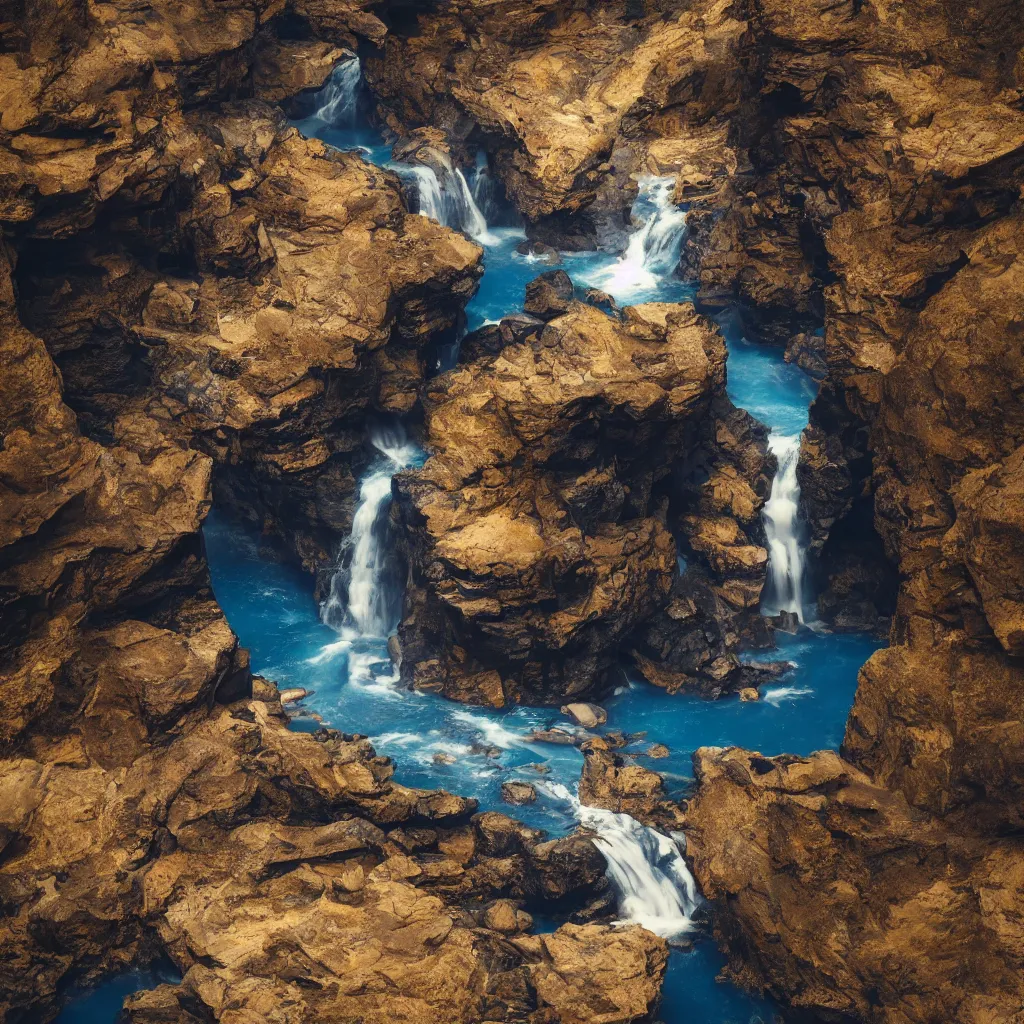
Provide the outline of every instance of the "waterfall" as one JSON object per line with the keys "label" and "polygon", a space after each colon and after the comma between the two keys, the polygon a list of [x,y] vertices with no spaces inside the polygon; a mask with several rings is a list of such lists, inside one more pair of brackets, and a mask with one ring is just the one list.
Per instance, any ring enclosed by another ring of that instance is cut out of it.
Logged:
{"label": "waterfall", "polygon": [[632,217],[635,227],[629,237],[626,250],[616,263],[592,275],[592,283],[607,290],[625,301],[633,292],[656,288],[662,278],[673,272],[679,261],[680,252],[686,229],[686,213],[673,203],[675,179],[671,177],[644,176],[639,181],[639,192],[632,209]]}
{"label": "waterfall", "polygon": [[770,496],[763,509],[763,518],[769,553],[769,571],[765,608],[770,614],[784,611],[796,614],[800,622],[804,622],[803,603],[803,583],[805,571],[805,554],[802,533],[798,517],[799,509],[800,487],[797,472],[800,450],[800,437],[771,434],[769,438],[769,449],[776,457],[778,466],[772,485]]}
{"label": "waterfall", "polygon": [[693,929],[692,915],[701,902],[696,883],[684,859],[681,846],[686,840],[680,833],[667,836],[638,822],[629,815],[584,805],[561,784],[541,783],[538,787],[548,795],[569,803],[580,824],[596,832],[595,844],[605,857],[608,877],[618,896],[619,924],[636,923],[665,938],[678,936]]}
{"label": "waterfall", "polygon": [[357,121],[359,92],[362,80],[360,60],[354,56],[335,67],[319,91],[315,94],[314,101],[316,105],[313,116],[325,124],[335,127],[354,127]]}
{"label": "waterfall", "polygon": [[391,480],[395,473],[413,464],[419,455],[419,449],[408,440],[401,425],[397,423],[374,428],[369,440],[383,458],[370,468],[361,481],[358,504],[353,519],[351,534],[342,545],[339,561],[342,565],[332,578],[329,595],[321,607],[321,620],[344,635],[385,638],[394,630],[400,611],[401,595],[392,579],[394,563],[388,536],[387,510],[391,500]]}
{"label": "waterfall", "polygon": [[481,244],[494,244],[496,238],[489,230],[488,223],[477,204],[461,169],[451,166],[444,167],[441,178],[434,169],[426,165],[393,162],[388,165],[411,185],[415,200],[416,212],[441,224],[463,232]]}

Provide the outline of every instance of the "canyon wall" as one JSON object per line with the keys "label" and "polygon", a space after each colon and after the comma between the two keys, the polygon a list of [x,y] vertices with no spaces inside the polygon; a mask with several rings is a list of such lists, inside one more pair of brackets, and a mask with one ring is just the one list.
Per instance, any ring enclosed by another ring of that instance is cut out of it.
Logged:
{"label": "canyon wall", "polygon": [[[185,978],[132,1001],[132,1019],[191,1021],[289,1006],[289,1019],[444,1020],[632,1020],[648,1014],[665,967],[665,943],[644,930],[580,924],[543,937],[528,935],[527,903],[591,897],[606,886],[603,860],[587,837],[543,843],[541,834],[443,791],[412,790],[392,782],[393,765],[356,734],[291,732],[274,684],[256,677],[213,596],[200,530],[213,499],[256,522],[311,569],[333,560],[334,546],[350,524],[368,414],[411,409],[432,347],[450,334],[480,274],[479,246],[408,211],[395,176],[301,138],[268,101],[321,83],[356,31],[374,39],[384,26],[358,4],[198,3],[7,3],[0,12],[0,523],[0,1012],[6,1020],[49,1019],[69,990],[169,952]],[[321,40],[277,35],[295,16],[321,28]]]}
{"label": "canyon wall", "polygon": [[[380,119],[398,136],[433,125],[460,159],[482,146],[535,242],[619,248],[640,173],[672,174],[691,223],[681,271],[697,277],[699,311],[734,310],[749,337],[780,346],[823,378],[801,453],[801,480],[827,617],[839,629],[892,620],[891,644],[865,665],[842,751],[800,758],[707,748],[697,754],[698,789],[686,812],[690,856],[738,978],[825,1020],[1017,1021],[1024,998],[1021,865],[1022,583],[1024,22],[1014,1],[700,0],[690,3],[357,3],[338,0],[0,4],[0,422],[1,890],[5,1012],[51,1014],[69,977],[88,981],[167,948],[187,971],[185,981],[134,1001],[139,1022],[296,1002],[295,1020],[331,1013],[386,1019],[633,1020],[652,1009],[666,947],[644,930],[568,925],[553,936],[523,936],[517,908],[494,903],[593,893],[602,873],[589,840],[561,848],[460,798],[395,785],[390,764],[354,735],[289,733],[273,685],[254,678],[212,594],[199,531],[212,499],[255,522],[310,570],[324,570],[349,526],[369,414],[423,412],[432,459],[397,483],[413,578],[403,635],[403,671],[414,684],[482,701],[557,700],[593,685],[618,653],[631,653],[666,688],[736,666],[704,667],[661,616],[722,621],[757,602],[765,439],[724,400],[722,335],[688,308],[634,310],[621,322],[577,303],[455,370],[443,391],[425,384],[430,347],[449,338],[481,272],[479,246],[408,211],[394,175],[300,137],[272,103],[322,82],[344,48],[361,48]],[[673,578],[676,527],[711,579],[692,594]],[[619,444],[625,424],[671,451],[665,463]],[[522,564],[489,558],[494,534],[513,531]],[[676,503],[661,475],[672,460],[684,464]]]}

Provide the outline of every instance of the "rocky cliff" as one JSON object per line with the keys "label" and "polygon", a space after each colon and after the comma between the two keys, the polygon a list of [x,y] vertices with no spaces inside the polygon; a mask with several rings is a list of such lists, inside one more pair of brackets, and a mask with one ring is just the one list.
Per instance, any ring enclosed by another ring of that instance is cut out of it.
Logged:
{"label": "rocky cliff", "polygon": [[[406,617],[400,630],[403,675],[412,685],[460,699],[502,706],[507,701],[555,703],[606,687],[607,674],[637,628],[667,604],[676,574],[676,545],[669,527],[679,477],[694,475],[708,514],[680,516],[679,527],[692,547],[715,564],[725,584],[719,589],[741,609],[756,606],[768,555],[742,528],[755,529],[761,500],[744,474],[722,459],[715,439],[737,415],[724,393],[725,346],[721,334],[688,306],[649,304],[627,307],[621,321],[590,305],[570,301],[491,357],[477,358],[427,385],[425,439],[432,456],[421,469],[402,474],[395,484],[411,570]],[[744,438],[755,474],[764,460],[764,436]],[[651,646],[648,661],[654,667],[662,653]],[[725,676],[738,665],[726,655]],[[692,680],[705,664],[689,664]]]}
{"label": "rocky cliff", "polygon": [[[410,409],[424,376],[428,350],[451,330],[480,273],[478,246],[408,212],[395,177],[301,138],[265,100],[320,83],[354,32],[378,38],[383,23],[354,3],[68,3],[4,5],[0,14],[0,222],[0,696],[0,1011],[6,1020],[52,1018],[68,989],[169,952],[185,979],[134,1001],[133,1018],[185,1021],[290,1005],[292,1021],[342,1015],[368,1020],[630,1020],[646,1015],[657,997],[666,944],[644,930],[570,925],[554,935],[530,936],[526,903],[565,897],[586,899],[604,887],[603,860],[586,837],[551,842],[499,814],[475,815],[474,801],[392,783],[393,766],[355,734],[290,732],[274,685],[251,676],[248,661],[212,595],[200,529],[213,498],[258,521],[312,568],[327,560],[348,522],[367,414]],[[321,39],[289,37],[295,17],[320,32]]]}
{"label": "rocky cliff", "polygon": [[[1016,637],[1021,579],[1017,556],[1016,466],[1022,437],[1020,201],[1024,155],[1021,60],[1024,27],[1013,4],[988,3],[969,8],[864,3],[847,9],[761,3],[756,24],[764,39],[762,74],[780,102],[759,145],[764,173],[744,182],[749,202],[722,215],[707,233],[708,251],[736,251],[728,221],[743,217],[747,252],[780,254],[773,231],[805,238],[793,257],[820,290],[828,371],[804,444],[802,481],[826,574],[873,618],[886,571],[851,562],[850,552],[883,552],[865,531],[873,527],[900,579],[889,646],[865,665],[841,754],[772,760],[738,751],[704,751],[697,757],[701,783],[688,817],[697,877],[723,907],[722,932],[742,972],[811,1012],[867,1020],[1012,1020],[1019,1014],[1021,890],[1016,877],[1022,677]],[[773,310],[743,280],[716,272],[702,286],[741,295],[752,321],[773,334]],[[802,196],[788,205],[778,198],[781,174]]]}

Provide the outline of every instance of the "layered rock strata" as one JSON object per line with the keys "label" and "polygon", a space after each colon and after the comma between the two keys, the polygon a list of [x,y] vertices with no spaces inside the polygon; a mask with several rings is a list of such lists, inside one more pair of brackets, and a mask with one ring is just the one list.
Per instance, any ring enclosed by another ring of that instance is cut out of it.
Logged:
{"label": "layered rock strata", "polygon": [[[605,893],[604,860],[586,836],[551,841],[501,815],[474,815],[474,801],[394,784],[392,765],[359,736],[291,733],[274,686],[250,675],[248,661],[213,598],[199,531],[214,493],[278,531],[287,518],[297,555],[313,565],[346,522],[358,445],[370,409],[404,411],[414,403],[429,346],[452,327],[479,274],[479,249],[460,236],[407,213],[394,177],[298,137],[277,111],[252,98],[318,84],[353,31],[379,39],[384,25],[360,5],[296,1],[292,10],[324,33],[324,41],[289,40],[270,19],[284,9],[278,4],[33,5],[1,20],[0,89],[0,524],[0,1016],[50,1018],[67,989],[169,953],[185,980],[135,1001],[131,1013],[176,1020],[286,1011],[291,1021],[343,1015],[368,1020],[635,1020],[653,1009],[666,956],[665,943],[643,930],[574,925],[543,938],[527,935],[524,904],[540,900],[588,901]],[[288,54],[317,61],[296,79]]]}
{"label": "layered rock strata", "polygon": [[[700,462],[695,453],[721,423],[715,413],[729,406],[723,395],[725,349],[721,335],[687,306],[651,304],[626,308],[621,322],[588,305],[572,302],[565,312],[522,333],[509,323],[508,344],[431,382],[425,392],[427,464],[396,478],[397,509],[407,538],[411,577],[400,634],[403,678],[414,686],[464,700],[501,705],[507,701],[558,702],[600,689],[627,637],[667,601],[676,571],[676,548],[668,523],[675,473]],[[743,531],[733,521],[728,538],[715,532],[705,548],[726,553]],[[705,526],[702,518],[694,522],[693,537]]]}

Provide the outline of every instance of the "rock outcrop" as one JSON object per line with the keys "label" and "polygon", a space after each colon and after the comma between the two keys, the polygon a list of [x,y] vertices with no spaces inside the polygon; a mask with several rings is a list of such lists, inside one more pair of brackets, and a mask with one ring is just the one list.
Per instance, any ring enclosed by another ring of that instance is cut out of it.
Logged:
{"label": "rock outcrop", "polygon": [[[50,1019],[67,990],[164,954],[173,957],[185,979],[132,1001],[138,1020],[285,1012],[293,1022],[343,1016],[369,1020],[636,1020],[654,1008],[666,957],[665,943],[643,930],[569,926],[550,936],[509,935],[495,903],[527,904],[544,900],[591,901],[606,890],[603,858],[585,835],[552,841],[501,815],[475,815],[476,803],[444,792],[409,789],[392,782],[393,765],[356,734],[291,732],[274,685],[256,678],[212,595],[200,531],[214,493],[274,528],[288,517],[297,555],[313,564],[342,526],[368,410],[408,410],[415,401],[429,347],[452,327],[479,274],[479,247],[407,211],[393,176],[303,139],[259,99],[320,82],[338,46],[383,36],[384,25],[360,4],[296,0],[289,8],[325,38],[289,41],[278,3],[228,3],[44,4],[4,11],[0,79],[0,737],[0,1017]],[[318,66],[296,79],[287,54],[313,55]]]}
{"label": "rock outcrop", "polygon": [[515,207],[525,215],[533,238],[571,248],[619,244],[627,227],[637,173],[677,174],[681,198],[708,192],[736,161],[726,138],[727,117],[739,104],[744,73],[739,44],[748,27],[734,4],[705,2],[690,5],[610,3],[598,6],[538,0],[514,0],[485,6],[448,0],[415,14],[416,24],[400,25],[365,62],[366,75],[386,125],[401,135],[426,125],[442,127],[453,144],[469,151],[482,143],[494,157],[494,167]]}
{"label": "rock outcrop", "polygon": [[762,986],[799,1012],[836,1021],[1016,1021],[1024,998],[1020,928],[1022,844],[1012,836],[968,839],[950,829],[946,822],[910,805],[902,794],[875,781],[833,753],[769,758],[743,751],[705,748],[694,757],[700,786],[686,814],[687,851],[704,894],[719,911],[714,916],[717,935],[735,954],[731,970],[738,982]]}
{"label": "rock outcrop", "polygon": [[[1024,906],[1012,864],[1018,859],[1022,671],[1019,659],[1018,456],[1024,437],[1021,396],[1021,186],[1024,181],[1023,26],[1013,5],[993,0],[965,11],[923,7],[894,27],[888,3],[865,3],[853,14],[815,4],[761,3],[766,80],[784,102],[762,143],[765,188],[782,173],[802,183],[803,201],[773,214],[805,238],[797,257],[822,289],[827,374],[804,444],[800,474],[826,587],[824,607],[836,625],[864,626],[894,611],[889,647],[865,665],[841,753],[805,759],[769,759],[739,751],[699,753],[701,786],[687,816],[698,879],[722,910],[720,927],[738,972],[810,1012],[868,1021],[1014,1020],[1021,1006],[1019,938],[1015,924]],[[773,236],[749,219],[743,245],[768,252]],[[707,235],[709,251],[730,247],[717,226]],[[761,299],[747,296],[752,321]]]}
{"label": "rock outcrop", "polygon": [[[722,392],[725,349],[720,333],[686,306],[652,304],[627,308],[621,321],[577,302],[562,315],[502,347],[498,354],[465,364],[430,383],[425,393],[427,464],[396,477],[397,509],[405,529],[412,572],[400,634],[403,678],[412,685],[463,700],[500,705],[511,699],[553,704],[599,690],[626,637],[667,601],[676,569],[676,547],[667,525],[676,471],[693,473],[713,457],[696,454],[722,423],[713,412],[731,408]],[[696,518],[691,542],[706,520]],[[714,482],[697,488],[715,493]]]}

